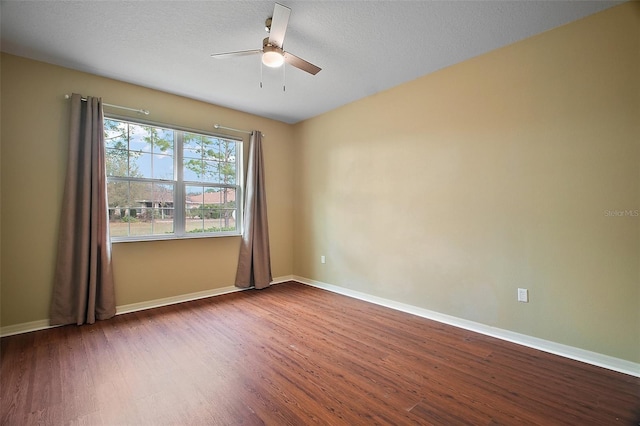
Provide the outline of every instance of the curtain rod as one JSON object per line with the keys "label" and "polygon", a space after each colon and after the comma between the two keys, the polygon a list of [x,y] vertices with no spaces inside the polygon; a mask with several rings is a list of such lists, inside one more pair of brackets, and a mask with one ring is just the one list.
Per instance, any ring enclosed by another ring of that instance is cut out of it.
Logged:
{"label": "curtain rod", "polygon": [[[105,106],[120,109],[137,112],[146,115],[150,115],[150,110],[132,108],[111,104],[106,103],[102,102],[103,106]],[[70,99],[71,97],[70,95],[66,94],[65,95],[65,99]],[[88,98],[82,97],[81,100],[86,102]]]}
{"label": "curtain rod", "polygon": [[[214,126],[215,129],[221,129],[226,130],[243,133],[247,134],[251,134],[254,132],[245,130],[228,127],[226,127],[216,123]],[[265,137],[267,136],[265,134],[261,132],[262,136]]]}

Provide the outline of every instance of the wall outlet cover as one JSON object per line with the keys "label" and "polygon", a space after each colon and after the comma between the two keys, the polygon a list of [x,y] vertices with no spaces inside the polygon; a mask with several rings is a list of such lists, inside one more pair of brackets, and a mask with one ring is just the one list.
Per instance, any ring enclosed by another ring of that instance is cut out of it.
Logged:
{"label": "wall outlet cover", "polygon": [[518,299],[516,299],[520,302],[528,303],[529,300],[528,295],[528,290],[523,288],[518,288]]}

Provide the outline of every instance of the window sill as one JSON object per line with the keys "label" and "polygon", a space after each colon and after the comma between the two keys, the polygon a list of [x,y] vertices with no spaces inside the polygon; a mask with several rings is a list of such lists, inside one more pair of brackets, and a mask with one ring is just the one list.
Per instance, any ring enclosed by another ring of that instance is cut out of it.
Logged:
{"label": "window sill", "polygon": [[182,235],[178,236],[174,235],[156,235],[133,237],[111,237],[111,243],[114,244],[136,242],[161,241],[180,240],[211,238],[236,237],[241,237],[243,234],[236,232],[230,232],[228,233],[217,233],[213,234],[209,233],[193,234]]}

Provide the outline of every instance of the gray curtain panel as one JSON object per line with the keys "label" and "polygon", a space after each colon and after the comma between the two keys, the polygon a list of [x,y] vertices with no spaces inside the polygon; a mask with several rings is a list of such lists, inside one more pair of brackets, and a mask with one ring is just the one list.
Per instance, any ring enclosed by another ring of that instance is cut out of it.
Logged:
{"label": "gray curtain panel", "polygon": [[67,169],[59,232],[57,260],[50,316],[51,325],[95,323],[96,319],[108,319],[115,315],[115,298],[111,260],[111,244],[109,240],[102,102],[100,98],[87,97],[85,102],[79,94],[73,94],[71,100],[70,136]]}
{"label": "gray curtain panel", "polygon": [[268,287],[272,281],[267,214],[267,207],[265,187],[263,152],[262,147],[262,133],[256,130],[252,134],[251,138],[245,194],[244,229],[240,251],[235,286],[242,288],[254,287],[258,289]]}

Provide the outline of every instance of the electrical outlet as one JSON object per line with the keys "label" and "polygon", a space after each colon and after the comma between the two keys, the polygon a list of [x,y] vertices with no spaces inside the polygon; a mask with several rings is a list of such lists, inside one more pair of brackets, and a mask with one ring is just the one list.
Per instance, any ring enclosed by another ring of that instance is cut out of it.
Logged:
{"label": "electrical outlet", "polygon": [[324,255],[322,255],[320,259],[322,264],[325,264],[326,263],[326,259]]}
{"label": "electrical outlet", "polygon": [[528,291],[527,289],[522,288],[518,288],[518,296],[517,300],[520,302],[528,303],[529,302]]}

